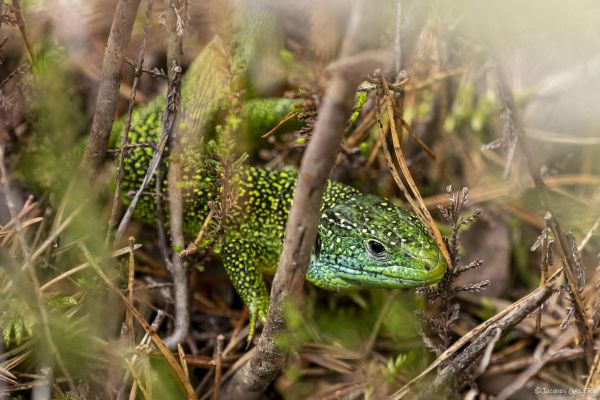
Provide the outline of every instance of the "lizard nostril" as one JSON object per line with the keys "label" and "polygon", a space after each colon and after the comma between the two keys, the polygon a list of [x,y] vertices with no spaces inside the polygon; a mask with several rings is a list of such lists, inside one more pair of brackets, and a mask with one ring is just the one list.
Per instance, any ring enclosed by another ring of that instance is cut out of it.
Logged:
{"label": "lizard nostril", "polygon": [[431,267],[430,265],[426,263],[425,265],[424,263],[424,268],[426,271],[430,271]]}

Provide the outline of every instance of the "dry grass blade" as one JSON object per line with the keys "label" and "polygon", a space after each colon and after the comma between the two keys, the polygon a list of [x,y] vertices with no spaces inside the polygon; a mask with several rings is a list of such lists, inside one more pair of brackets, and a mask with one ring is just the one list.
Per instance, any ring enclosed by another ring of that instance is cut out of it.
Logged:
{"label": "dry grass blade", "polygon": [[223,362],[223,344],[225,339],[223,335],[218,335],[217,340],[216,353],[214,358],[215,360],[215,370],[213,390],[213,400],[219,400],[220,398],[222,374]]}
{"label": "dry grass blade", "polygon": [[185,355],[185,353],[180,343],[177,347],[178,357],[179,355],[179,360],[183,370],[183,372],[189,381],[189,372],[187,362]]}
{"label": "dry grass blade", "polygon": [[574,270],[576,262],[569,246],[568,248],[561,228],[557,220],[549,213],[546,214],[546,220],[554,235],[562,262],[568,288],[568,292],[573,304],[574,308],[576,324],[578,328],[585,349],[585,353],[588,366],[592,367],[593,347],[593,337],[591,328],[587,316],[586,309]]}
{"label": "dry grass blade", "polygon": [[358,145],[362,141],[373,125],[375,121],[375,110],[371,110],[363,116],[365,117],[361,117],[360,121],[351,136],[350,136],[345,140],[345,144],[349,147],[353,147]]}
{"label": "dry grass blade", "polygon": [[261,136],[261,138],[265,139],[267,138],[276,132],[282,126],[288,121],[297,116],[299,112],[291,111],[284,117],[278,122],[278,124],[269,131]]}
{"label": "dry grass blade", "polygon": [[600,227],[600,216],[599,216],[594,223],[587,233],[585,237],[583,238],[581,242],[577,248],[577,251],[581,253],[584,248],[587,244],[593,235],[596,230]]}
{"label": "dry grass blade", "polygon": [[[20,222],[20,227],[23,228],[25,227],[43,220],[43,217],[33,217],[25,220],[26,216],[34,211],[38,203],[33,201],[33,197],[29,196],[25,203],[17,214],[13,216],[11,214],[11,218],[4,226],[0,225],[0,238],[4,238],[1,245],[6,245],[6,243],[16,232],[18,223]],[[7,178],[2,178],[5,192],[8,193]],[[0,168],[3,168],[1,164]],[[2,157],[1,153],[0,157]]]}
{"label": "dry grass blade", "polygon": [[401,119],[402,127],[408,132],[411,137],[417,144],[427,155],[429,158],[435,161],[436,157],[434,153],[414,132],[411,128],[409,124],[402,118]]}
{"label": "dry grass blade", "polygon": [[[540,287],[545,285],[547,279],[549,266],[551,258],[551,250],[549,238],[545,235],[542,241],[541,246],[542,253],[540,273],[541,273],[540,280]],[[540,310],[536,316],[536,331],[540,331],[542,315],[543,305]]]}
{"label": "dry grass blade", "polygon": [[[394,178],[416,214],[424,225],[428,227],[441,251],[448,266],[452,266],[451,258],[439,230],[427,208],[413,179],[403,154],[398,134],[395,123],[395,116],[393,107],[392,96],[387,81],[382,77],[381,79],[388,111],[388,118],[391,130],[393,143],[396,157],[402,173],[407,183],[411,193],[410,194],[403,182],[399,177],[397,172],[392,172]],[[385,137],[382,136],[383,149],[389,166],[391,171],[395,171],[395,166],[385,143]]]}
{"label": "dry grass blade", "polygon": [[[12,219],[14,222],[14,230],[20,246],[24,256],[29,257],[30,250],[27,246],[25,238],[22,231],[22,224],[19,217],[20,213],[17,210],[17,206],[13,198],[11,191],[10,184],[5,166],[4,146],[0,146],[0,178],[6,200],[6,204]],[[19,2],[13,3],[18,7]]]}
{"label": "dry grass blade", "polygon": [[10,384],[16,384],[17,382],[17,377],[16,377],[7,369],[6,369],[2,366],[0,366],[0,381],[3,381]]}
{"label": "dry grass blade", "polygon": [[585,387],[591,388],[595,388],[600,386],[600,348],[596,353],[591,369],[585,384]]}
{"label": "dry grass blade", "polygon": [[[63,273],[52,279],[40,287],[41,292],[47,289],[51,286],[64,279],[68,277],[89,267],[90,266],[89,262],[85,262]],[[127,247],[111,252],[111,257],[115,258],[126,254],[132,250],[128,247]],[[132,251],[134,251],[142,247],[142,244],[135,244]]]}
{"label": "dry grass blade", "polygon": [[28,37],[26,27],[21,9],[20,2],[19,0],[14,0],[12,1],[14,13],[17,19],[17,24],[22,37],[24,42],[29,56],[32,62],[35,61],[35,54],[31,45],[31,43]]}
{"label": "dry grass blade", "polygon": [[35,251],[28,259],[23,265],[21,269],[23,271],[29,268],[36,261],[39,256],[43,254],[50,245],[55,242],[59,235],[72,223],[75,218],[83,208],[84,204],[82,204],[74,210],[69,217],[62,222],[47,238]]}
{"label": "dry grass blade", "polygon": [[179,382],[184,390],[188,399],[195,399],[194,391],[192,386],[182,367],[165,345],[162,340],[124,294],[115,286],[102,269],[95,261],[85,245],[81,245],[81,250],[88,261],[108,287],[116,293],[123,302],[128,311],[141,326],[163,356],[177,377]]}
{"label": "dry grass blade", "polygon": [[196,238],[193,242],[189,244],[185,250],[181,252],[181,256],[184,258],[196,251],[198,247],[202,242],[207,235],[210,224],[214,217],[215,211],[213,208],[211,208]]}
{"label": "dry grass blade", "polygon": [[[9,240],[14,236],[15,231],[9,228],[3,227],[1,228],[0,229],[0,238],[3,238],[1,245],[6,245]],[[45,218],[41,217],[36,217],[27,220],[21,223],[20,226],[21,228],[25,228],[32,225],[42,221]]]}
{"label": "dry grass blade", "polygon": [[145,387],[141,378],[137,373],[135,367],[131,361],[125,359],[124,361],[130,373],[134,380],[134,382],[132,385],[132,393],[135,393],[136,388],[139,388],[143,395],[145,399],[149,400],[154,399]]}
{"label": "dry grass blade", "polygon": [[[129,300],[131,304],[134,304],[134,294],[133,287],[135,272],[135,256],[134,258],[135,241],[134,237],[129,237],[129,255],[127,265],[128,269],[127,282],[127,295]],[[126,324],[130,343],[133,345],[135,337],[133,322],[132,318],[131,313],[127,312],[126,315]]]}

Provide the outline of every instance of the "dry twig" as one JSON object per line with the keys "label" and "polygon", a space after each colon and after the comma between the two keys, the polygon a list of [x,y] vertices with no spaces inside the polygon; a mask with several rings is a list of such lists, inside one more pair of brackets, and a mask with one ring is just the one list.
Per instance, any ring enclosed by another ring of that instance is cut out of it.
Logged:
{"label": "dry twig", "polygon": [[[412,389],[413,385],[439,366],[448,363],[446,374],[444,378],[436,381],[440,385],[451,376],[450,372],[458,372],[468,366],[467,361],[475,360],[480,353],[485,349],[487,343],[495,336],[495,332],[489,328],[496,326],[505,331],[524,319],[549,297],[555,290],[553,285],[554,281],[562,272],[561,268],[549,277],[545,286],[536,289],[527,295],[503,309],[499,313],[478,325],[455,342],[423,371],[391,396],[389,400],[398,400],[407,395]],[[462,352],[462,356],[453,358],[471,339],[479,343],[474,347],[468,346],[470,352]],[[525,314],[524,310],[528,310]]]}
{"label": "dry twig", "polygon": [[119,95],[120,77],[120,71],[129,42],[140,0],[118,0],[108,40],[102,67],[102,78],[98,92],[95,112],[84,156],[84,162],[93,169],[97,169],[106,153],[110,134]]}
{"label": "dry twig", "polygon": [[180,251],[185,245],[182,226],[183,204],[182,188],[180,184],[183,176],[180,159],[183,152],[182,141],[179,136],[178,115],[180,110],[181,90],[179,82],[181,78],[181,64],[183,32],[179,12],[184,10],[187,5],[186,0],[168,0],[167,5],[167,61],[172,67],[169,71],[169,79],[171,83],[175,83],[163,115],[163,120],[171,119],[173,123],[168,125],[170,132],[163,131],[162,135],[169,137],[169,144],[172,160],[169,165],[168,178],[169,207],[171,244],[176,250],[172,252],[171,263],[166,264],[173,279],[175,314],[174,330],[164,341],[167,348],[175,348],[182,343],[187,335],[189,327],[188,297],[187,278]]}
{"label": "dry twig", "polygon": [[315,130],[303,157],[298,177],[297,188],[287,222],[285,241],[272,288],[270,306],[267,320],[254,355],[233,377],[226,389],[225,398],[256,398],[261,394],[277,375],[284,364],[285,352],[276,344],[277,336],[285,331],[286,325],[281,309],[284,301],[300,297],[306,271],[317,232],[323,191],[335,161],[334,155],[337,151],[354,101],[354,94],[363,74],[372,71],[380,61],[375,53],[370,52],[361,56],[359,52],[374,47],[379,38],[380,31],[376,28],[376,14],[381,8],[363,0],[354,4],[338,67],[332,69],[332,75],[324,96]]}
{"label": "dry twig", "polygon": [[117,169],[116,184],[111,213],[108,226],[107,240],[110,236],[113,228],[116,222],[121,183],[123,174],[124,162],[128,146],[128,138],[131,125],[131,121],[136,98],[137,88],[141,74],[142,68],[144,61],[144,55],[146,44],[146,40],[149,32],[152,10],[152,0],[147,0],[147,5],[143,38],[134,72],[134,80],[132,86],[129,105],[127,113],[126,121],[119,148],[119,159]]}

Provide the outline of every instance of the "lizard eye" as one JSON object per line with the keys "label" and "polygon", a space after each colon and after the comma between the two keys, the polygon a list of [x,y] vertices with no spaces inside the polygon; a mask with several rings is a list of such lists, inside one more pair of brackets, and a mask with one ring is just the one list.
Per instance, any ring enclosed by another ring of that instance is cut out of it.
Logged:
{"label": "lizard eye", "polygon": [[378,241],[374,240],[369,240],[367,243],[367,249],[373,256],[380,257],[384,255],[386,251],[384,245]]}

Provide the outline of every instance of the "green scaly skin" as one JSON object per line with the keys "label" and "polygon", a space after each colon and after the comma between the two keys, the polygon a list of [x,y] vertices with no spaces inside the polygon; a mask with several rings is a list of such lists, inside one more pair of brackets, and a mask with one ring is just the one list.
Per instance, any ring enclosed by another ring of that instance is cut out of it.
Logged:
{"label": "green scaly skin", "polygon": [[[422,286],[438,282],[445,273],[446,265],[435,243],[414,215],[395,206],[384,198],[363,194],[353,188],[329,181],[325,194],[318,236],[306,278],[317,286],[330,290],[361,288],[394,288]],[[268,4],[261,0],[235,1],[238,16],[233,40],[237,46],[216,36],[198,56],[189,69],[182,84],[182,103],[180,132],[182,143],[192,146],[212,136],[218,112],[228,109],[232,88],[245,88],[242,117],[249,135],[264,134],[300,103],[292,100],[248,100],[254,91],[277,74],[278,53],[283,48],[278,23]],[[261,272],[274,270],[281,252],[287,218],[296,185],[295,172],[246,167],[240,172],[237,204],[214,251],[221,256],[225,269],[236,290],[250,310],[249,340],[252,340],[256,320],[265,321],[270,300]],[[218,200],[220,192],[217,174],[208,162],[202,168],[184,167],[184,196],[183,229],[188,238],[195,238],[209,212],[208,202]],[[157,144],[160,134],[160,114],[165,106],[163,97],[134,112],[128,143]],[[154,152],[151,147],[136,147],[126,154],[121,196],[125,204],[130,202],[129,194],[138,190]],[[135,216],[150,223],[156,222],[155,183],[151,181],[135,210]],[[169,161],[167,156],[161,168],[165,177]],[[114,131],[121,132],[123,127],[117,124]],[[163,196],[163,208],[169,203]],[[166,180],[162,186],[166,195]],[[163,212],[167,221],[168,209]]]}
{"label": "green scaly skin", "polygon": [[[317,239],[306,278],[318,287],[330,290],[365,288],[391,288],[414,287],[437,283],[446,272],[446,265],[436,245],[414,214],[393,205],[390,201],[380,197],[361,193],[355,189],[339,183],[329,182],[325,194]],[[269,297],[262,273],[274,270],[282,249],[285,227],[296,184],[296,172],[272,170],[254,167],[245,167],[240,172],[237,203],[231,219],[214,250],[222,259],[225,269],[235,288],[250,311],[250,339],[257,319],[264,323],[268,311]],[[195,170],[184,166],[184,232],[190,239],[197,235],[209,212],[208,202],[218,200],[220,191],[217,174],[208,167]],[[157,144],[160,134],[160,116],[162,101],[157,101],[144,108],[134,112],[129,142]],[[136,147],[127,154],[121,194],[124,202],[130,203],[130,194],[138,189],[154,152],[151,147]],[[156,222],[155,182],[151,182],[136,208],[135,216],[150,223]],[[162,165],[162,171],[167,171],[168,159]],[[163,206],[169,203],[164,199]]]}

